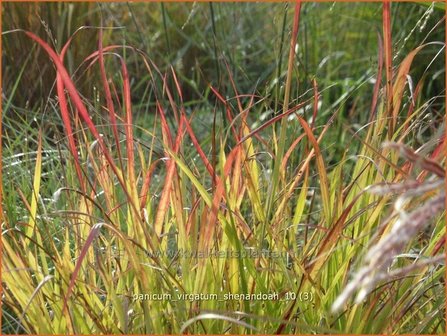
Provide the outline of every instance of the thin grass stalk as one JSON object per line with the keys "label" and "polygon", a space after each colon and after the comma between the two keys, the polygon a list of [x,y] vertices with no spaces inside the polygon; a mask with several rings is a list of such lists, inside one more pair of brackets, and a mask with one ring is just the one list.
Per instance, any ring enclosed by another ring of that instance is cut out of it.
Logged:
{"label": "thin grass stalk", "polygon": [[[386,115],[391,117],[393,109],[393,97],[392,78],[393,74],[392,63],[392,56],[393,52],[392,48],[391,23],[391,9],[390,0],[385,0],[383,3],[383,28],[385,57],[386,79],[386,107],[387,111]],[[389,139],[394,134],[394,130],[396,126],[396,120],[393,119],[388,130]]]}
{"label": "thin grass stalk", "polygon": [[[273,206],[276,196],[276,191],[279,183],[281,163],[284,155],[286,135],[286,127],[287,123],[286,119],[282,119],[280,127],[280,132],[278,148],[276,155],[269,192],[267,200],[266,221],[270,221],[272,214]],[[283,108],[283,115],[287,112],[289,108],[290,93],[291,87],[295,56],[295,49],[297,41],[299,23],[300,19],[301,1],[297,1],[295,8],[293,26],[292,34],[290,44],[287,75],[286,80]],[[259,242],[262,243],[265,234],[266,226],[270,224],[266,222],[261,225],[263,225]]]}
{"label": "thin grass stalk", "polygon": [[277,84],[276,82],[275,103],[274,109],[275,113],[278,109],[278,106],[280,98],[281,83],[280,81],[282,70],[282,63],[283,55],[284,43],[286,32],[287,14],[289,7],[289,3],[285,3],[284,7],[284,11],[282,24],[280,41],[279,45],[278,60],[276,76]]}
{"label": "thin grass stalk", "polygon": [[169,56],[171,53],[170,39],[169,36],[167,26],[167,16],[166,9],[164,3],[159,4],[161,5],[162,16],[164,32],[168,54]]}
{"label": "thin grass stalk", "polygon": [[378,64],[377,75],[374,87],[370,113],[369,122],[373,121],[375,115],[377,115],[377,106],[379,97],[379,93],[382,81],[383,63],[383,53],[384,55],[383,46],[383,42],[379,32],[377,35],[378,37]]}

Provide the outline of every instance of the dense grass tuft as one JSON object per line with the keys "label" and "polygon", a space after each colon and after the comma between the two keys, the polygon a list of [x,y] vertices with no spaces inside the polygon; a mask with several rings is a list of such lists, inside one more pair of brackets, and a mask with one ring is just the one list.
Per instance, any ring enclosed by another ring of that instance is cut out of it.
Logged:
{"label": "dense grass tuft", "polygon": [[[436,7],[417,4],[203,4],[15,4],[3,4],[3,69],[2,162],[2,238],[3,334],[110,334],[393,333],[445,333],[445,268],[443,255],[445,242],[445,85],[443,12]],[[33,12],[42,12],[67,18],[64,22],[25,20]],[[150,12],[156,28],[147,31],[142,17]],[[29,50],[24,60],[18,50]],[[371,33],[360,33],[365,24]],[[38,54],[38,63],[30,62]]]}

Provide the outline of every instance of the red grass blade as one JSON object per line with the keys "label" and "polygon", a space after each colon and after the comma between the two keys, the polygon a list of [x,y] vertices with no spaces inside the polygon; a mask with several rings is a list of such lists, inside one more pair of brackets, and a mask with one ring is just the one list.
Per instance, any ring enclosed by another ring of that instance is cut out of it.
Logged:
{"label": "red grass blade", "polygon": [[59,103],[59,106],[61,110],[61,115],[62,121],[64,125],[64,129],[68,140],[69,149],[74,159],[74,164],[77,176],[81,186],[81,190],[85,192],[85,188],[83,176],[75,141],[73,130],[71,124],[67,101],[65,95],[64,89],[64,85],[60,74],[57,72],[56,84]]}
{"label": "red grass blade", "polygon": [[105,157],[123,189],[132,207],[137,211],[137,204],[134,203],[133,200],[121,173],[118,169],[108,149],[89,115],[89,114],[66,69],[58,55],[47,43],[33,33],[25,31],[24,33],[29,37],[40,45],[47,53],[55,64],[57,70],[57,74],[59,75],[64,86],[67,90],[82,120],[87,124],[88,128],[98,143]]}
{"label": "red grass blade", "polygon": [[292,143],[284,156],[281,168],[284,172],[286,169],[287,162],[289,158],[293,151],[301,140],[302,140],[305,135],[306,134],[301,134],[301,135],[297,137],[293,143]]}
{"label": "red grass blade", "polygon": [[101,28],[99,32],[98,49],[98,56],[100,68],[101,78],[103,85],[106,101],[108,111],[111,123],[113,135],[114,135],[117,151],[120,161],[121,171],[123,169],[121,150],[118,131],[115,110],[112,97],[111,92],[105,70],[104,53],[102,39],[103,33]]}
{"label": "red grass blade", "polygon": [[93,226],[80,253],[79,257],[77,261],[72,275],[70,281],[64,300],[63,307],[62,311],[65,311],[68,307],[68,301],[71,295],[77,277],[81,267],[82,263],[86,256],[89,248],[99,233],[99,229],[100,230],[104,223],[98,223]]}
{"label": "red grass blade", "polygon": [[231,113],[231,110],[226,99],[224,99],[220,93],[210,85],[211,86],[209,86],[211,90],[216,96],[224,105],[226,109],[226,111],[227,117],[231,126],[234,137],[237,138],[238,136],[237,130],[236,129],[233,123],[233,117]]}
{"label": "red grass blade", "polygon": [[125,112],[126,110],[125,117],[126,121],[125,125],[125,129],[127,150],[127,169],[129,182],[131,186],[131,193],[133,190],[136,194],[136,180],[135,169],[134,146],[133,128],[132,112],[132,108],[129,77],[127,68],[124,60],[120,57],[122,70],[123,80],[123,88],[124,98]]}
{"label": "red grass blade", "polygon": [[172,139],[172,135],[167,122],[164,110],[160,103],[157,100],[157,110],[159,113],[162,125],[162,131],[163,141],[169,148],[173,148]]}
{"label": "red grass blade", "polygon": [[157,165],[159,163],[163,160],[161,158],[151,163],[151,164],[145,176],[140,193],[140,207],[142,210],[145,206],[147,199],[147,194],[148,194],[151,181],[153,172],[154,172]]}
{"label": "red grass blade", "polygon": [[[170,195],[172,187],[173,180],[176,170],[176,165],[174,160],[170,159],[167,164],[167,171],[162,192],[162,194],[157,211],[155,220],[154,227],[155,232],[160,236],[163,231],[163,221],[166,213],[169,207]],[[171,148],[173,147],[173,151],[176,155],[179,150],[181,142],[185,133],[183,127],[183,117],[180,122],[176,139],[174,146],[172,146],[172,139],[169,138],[171,134],[165,117],[164,112],[159,103],[157,103],[158,108],[160,113],[163,130],[163,136],[166,147]]]}
{"label": "red grass blade", "polygon": [[316,261],[308,265],[307,271],[312,274],[315,269],[316,273],[326,261],[330,255],[329,250],[334,247],[339,240],[339,236],[343,229],[347,218],[350,212],[357,201],[363,193],[359,193],[343,211],[340,216],[335,223],[335,224],[330,227],[329,232],[325,236],[319,246],[318,252],[313,260]]}
{"label": "red grass blade", "polygon": [[214,178],[215,174],[214,170],[211,164],[202,149],[199,143],[185,114],[182,114],[182,119],[183,119],[188,133],[191,138],[192,142],[198,153],[205,165],[205,167],[208,171],[210,175]]}
{"label": "red grass blade", "polygon": [[25,34],[38,43],[48,54],[51,58],[54,63],[61,78],[66,88],[69,93],[71,98],[82,118],[86,123],[92,133],[97,140],[101,142],[100,140],[101,138],[97,130],[90,117],[88,112],[79,95],[68,73],[56,52],[44,41],[34,34],[30,32],[25,32]]}

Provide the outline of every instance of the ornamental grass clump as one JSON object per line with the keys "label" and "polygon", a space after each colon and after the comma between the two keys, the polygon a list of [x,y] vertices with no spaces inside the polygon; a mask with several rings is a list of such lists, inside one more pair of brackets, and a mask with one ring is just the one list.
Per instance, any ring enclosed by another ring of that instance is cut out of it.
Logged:
{"label": "ornamental grass clump", "polygon": [[[143,6],[131,16],[132,4],[126,4],[133,22],[119,33],[115,17],[104,13],[104,23],[94,16],[90,22],[104,28],[82,27],[73,35],[45,39],[37,30],[4,23],[4,52],[15,66],[27,43],[43,55],[44,62],[53,72],[51,94],[38,90],[45,107],[33,109],[16,101],[17,93],[27,96],[31,80],[40,83],[43,72],[30,62],[1,71],[16,80],[5,86],[3,129],[3,167],[2,270],[3,334],[254,334],[342,334],[445,334],[445,272],[438,264],[444,246],[445,222],[442,217],[444,163],[441,157],[444,137],[445,88],[437,64],[444,45],[437,36],[411,43],[398,61],[394,59],[389,6],[384,6],[384,43],[373,34],[367,39],[374,49],[352,47],[366,38],[356,26],[342,26],[341,35],[333,26],[352,7],[326,6],[330,23],[321,20],[320,6],[299,3],[276,12],[282,16],[281,50],[266,47],[258,35],[275,36],[264,9],[257,17],[253,6],[196,4],[198,11],[185,28],[197,23],[197,35],[175,34],[185,38],[185,48],[210,48],[211,53],[191,57],[197,64],[197,79],[182,60],[192,61],[180,52],[173,42],[171,51],[149,44],[146,48],[133,38],[132,27],[139,24],[148,39],[174,41],[174,31],[181,31],[171,20],[178,7],[159,8],[166,25],[144,27],[149,9]],[[369,14],[372,26],[381,20],[377,11],[382,4],[358,5],[357,13]],[[223,30],[234,10],[242,23],[249,18],[248,32],[239,25]],[[337,314],[330,311],[334,300],[340,309],[356,293],[361,304],[350,304]],[[208,9],[210,14],[209,37],[201,25]],[[206,77],[206,67],[216,68],[217,79]],[[407,18],[408,11],[396,7],[392,14]],[[231,42],[224,37],[241,36],[241,45]],[[359,269],[359,273],[342,292],[353,271]],[[80,43],[95,33],[95,44]],[[54,136],[43,126],[54,122]],[[332,33],[318,27],[311,22],[316,19]],[[425,143],[424,147],[413,153],[404,143],[416,148]],[[376,59],[376,66],[359,60]],[[292,20],[289,42],[287,21]],[[254,25],[267,21],[266,29]],[[262,64],[272,64],[271,69],[262,69]],[[267,57],[258,64],[258,54]],[[156,55],[167,55],[162,63]],[[208,54],[215,54],[207,66]],[[213,36],[214,47],[207,44]]]}

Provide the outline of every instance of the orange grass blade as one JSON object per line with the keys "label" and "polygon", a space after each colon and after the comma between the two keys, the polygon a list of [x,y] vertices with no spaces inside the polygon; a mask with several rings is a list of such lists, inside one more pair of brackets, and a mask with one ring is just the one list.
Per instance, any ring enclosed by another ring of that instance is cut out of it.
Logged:
{"label": "orange grass blade", "polygon": [[171,72],[173,76],[174,84],[175,82],[177,92],[179,95],[180,101],[183,107],[183,96],[182,91],[181,89],[174,70],[172,66],[171,67]]}
{"label": "orange grass blade", "polygon": [[[170,195],[172,187],[173,179],[176,171],[176,167],[175,162],[171,157],[167,164],[167,171],[162,192],[162,194],[157,211],[154,225],[154,229],[159,237],[163,231],[163,223],[165,215],[169,207]],[[182,140],[184,135],[183,124],[183,118],[180,119],[180,123],[176,139],[174,146],[172,146],[172,140],[170,140],[170,131],[165,117],[164,112],[159,103],[158,108],[160,113],[163,130],[163,136],[165,144],[166,149],[165,150],[173,147],[173,151],[176,155],[178,153],[180,146]]]}
{"label": "orange grass blade", "polygon": [[298,136],[290,146],[283,158],[281,169],[284,171],[286,170],[287,163],[289,158],[293,151],[302,139],[304,138],[305,134],[300,134],[302,135]]}
{"label": "orange grass blade", "polygon": [[[320,185],[323,204],[323,208],[325,215],[326,221],[330,221],[332,212],[331,208],[330,197],[329,183],[325,166],[322,154],[317,140],[313,134],[312,130],[304,119],[298,116],[298,120],[303,128],[307,136],[310,141],[315,152],[315,156],[316,160],[318,173],[320,178]],[[325,224],[328,226],[332,223],[328,222]]]}
{"label": "orange grass blade", "polygon": [[[281,215],[283,210],[286,205],[287,201],[289,200],[302,177],[310,162],[310,161],[315,154],[315,150],[316,149],[312,148],[305,158],[303,163],[300,168],[293,180],[289,185],[285,196],[283,197],[281,202],[277,208],[275,215],[277,218]],[[317,144],[319,143],[333,122],[338,113],[338,109],[331,117],[324,127],[322,131],[317,140]]]}
{"label": "orange grass blade", "polygon": [[169,128],[166,118],[164,110],[160,103],[157,100],[157,110],[160,116],[161,121],[163,141],[165,145],[171,148],[173,147],[172,136],[171,131]]}
{"label": "orange grass blade", "polygon": [[416,48],[409,53],[401,63],[392,88],[393,93],[392,100],[392,110],[390,111],[392,119],[392,127],[395,128],[397,124],[398,115],[400,111],[403,96],[407,81],[407,76],[409,73],[414,58],[419,51],[424,48],[428,44],[424,44]]}
{"label": "orange grass blade", "polygon": [[205,250],[212,241],[213,234],[215,229],[221,202],[225,191],[225,182],[230,173],[235,157],[239,151],[241,147],[236,147],[231,151],[226,160],[224,167],[223,177],[217,180],[217,184],[213,201],[206,224],[206,226],[204,238]]}

